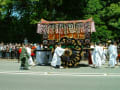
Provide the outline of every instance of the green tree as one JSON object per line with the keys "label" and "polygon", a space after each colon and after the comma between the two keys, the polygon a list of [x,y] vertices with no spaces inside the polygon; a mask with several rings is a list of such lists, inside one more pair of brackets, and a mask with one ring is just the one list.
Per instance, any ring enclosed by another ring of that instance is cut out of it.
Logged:
{"label": "green tree", "polygon": [[117,39],[119,38],[120,31],[119,33],[120,27],[120,16],[119,18],[120,14],[120,2],[116,3],[111,3],[110,6],[106,7],[104,10],[103,18],[105,18],[102,20],[106,21],[106,25],[108,26],[109,30],[113,31],[112,32],[112,34],[116,40]]}
{"label": "green tree", "polygon": [[110,39],[117,39],[119,38],[119,34],[120,34],[118,31],[118,29],[120,29],[119,17],[120,15],[120,7],[119,0],[115,1],[111,0],[106,1],[104,0],[88,0],[87,6],[86,6],[84,14],[85,13],[86,13],[84,17],[85,19],[91,17],[93,17],[94,22],[95,20],[96,30],[97,32],[93,34],[92,35],[92,40],[95,41],[101,39],[102,41]]}
{"label": "green tree", "polygon": [[97,32],[93,33],[92,36],[91,40],[94,41],[101,39],[101,41],[104,41],[110,39],[114,39],[116,40],[120,38],[120,31],[119,33],[120,27],[120,1],[118,0],[73,0],[68,0],[70,1],[64,0],[0,0],[0,37],[1,42],[3,40],[7,42],[10,41],[15,42],[15,41],[19,42],[20,41],[21,43],[26,36],[29,40],[37,42],[37,41],[41,41],[41,36],[37,34],[36,33],[37,24],[40,20],[42,18],[53,21],[54,20],[74,20],[87,19],[91,17],[92,17],[95,23],[96,29]]}

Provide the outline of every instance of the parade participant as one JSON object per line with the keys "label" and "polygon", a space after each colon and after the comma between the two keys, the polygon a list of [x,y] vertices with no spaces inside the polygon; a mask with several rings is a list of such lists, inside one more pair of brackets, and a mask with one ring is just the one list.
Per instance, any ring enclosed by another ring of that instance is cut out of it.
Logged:
{"label": "parade participant", "polygon": [[105,48],[104,44],[101,45],[102,53],[102,63],[104,66],[106,59],[106,46]]}
{"label": "parade participant", "polygon": [[117,42],[114,42],[114,43],[116,50],[115,48],[116,52],[117,57],[116,55],[116,61],[115,63],[117,66],[118,62],[118,52],[117,47],[118,49]]}
{"label": "parade participant", "polygon": [[102,62],[101,64],[102,55],[102,51],[100,45],[100,44],[101,43],[97,42],[93,52],[93,60],[92,58],[93,66],[96,67],[101,67],[101,66]]}
{"label": "parade participant", "polygon": [[34,66],[35,65],[31,56],[31,45],[29,43],[26,48],[28,55],[29,55],[28,64]]}
{"label": "parade participant", "polygon": [[26,47],[23,45],[21,54],[20,55],[21,66],[20,67],[21,70],[29,70],[29,67],[28,62],[29,56],[27,52]]}
{"label": "parade participant", "polygon": [[95,54],[95,46],[97,45],[91,45],[90,48],[94,50],[91,51],[91,56],[93,67],[95,67],[95,62],[94,58]]}
{"label": "parade participant", "polygon": [[92,62],[93,58],[94,52],[93,52],[95,47],[94,43],[91,43],[89,53],[89,62],[87,63],[92,64],[93,64],[93,60]]}
{"label": "parade participant", "polygon": [[108,46],[109,59],[109,63],[110,67],[115,67],[115,64],[117,64],[116,60],[118,55],[117,50],[117,45],[116,47],[115,42],[112,41],[109,47]]}
{"label": "parade participant", "polygon": [[58,43],[56,48],[54,52],[54,54],[52,59],[51,66],[55,67],[56,68],[62,68],[61,65],[61,57],[65,51],[66,49],[61,48],[61,44],[59,43]]}

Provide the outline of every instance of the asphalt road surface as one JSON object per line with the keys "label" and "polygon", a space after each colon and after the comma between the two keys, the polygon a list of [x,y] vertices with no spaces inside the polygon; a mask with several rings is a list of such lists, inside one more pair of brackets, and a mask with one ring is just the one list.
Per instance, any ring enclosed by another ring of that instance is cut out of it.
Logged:
{"label": "asphalt road surface", "polygon": [[0,60],[0,90],[120,90],[120,84],[119,86],[120,80],[120,65],[116,66],[116,68],[109,68],[107,65],[107,63],[100,68],[95,69],[88,66],[86,61],[81,62],[80,67],[76,68],[62,69],[54,69],[49,66],[35,66],[30,69],[32,70],[19,70],[20,63],[16,63],[18,62],[15,60]]}

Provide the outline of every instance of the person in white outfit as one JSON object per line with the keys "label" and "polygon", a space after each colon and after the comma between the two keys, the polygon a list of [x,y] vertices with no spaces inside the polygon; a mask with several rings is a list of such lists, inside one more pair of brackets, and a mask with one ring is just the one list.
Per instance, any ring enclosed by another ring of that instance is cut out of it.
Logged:
{"label": "person in white outfit", "polygon": [[28,64],[33,66],[34,65],[35,65],[32,59],[31,54],[31,46],[29,45],[27,45],[26,49],[29,56],[28,63]]}
{"label": "person in white outfit", "polygon": [[105,49],[104,44],[99,45],[101,46],[101,52],[102,56],[101,61],[104,66],[106,59],[106,53]]}
{"label": "person in white outfit", "polygon": [[55,67],[56,68],[61,68],[61,57],[65,51],[66,49],[61,48],[61,44],[59,43],[58,42],[56,49],[55,49],[53,57],[51,62],[51,66]]}
{"label": "person in white outfit", "polygon": [[101,67],[102,63],[102,49],[99,42],[97,42],[93,52],[93,59],[92,60],[94,68],[95,67]]}
{"label": "person in white outfit", "polygon": [[116,43],[112,41],[109,47],[108,48],[109,59],[109,63],[110,67],[115,67],[115,64],[117,64],[117,61],[116,60],[118,55]]}

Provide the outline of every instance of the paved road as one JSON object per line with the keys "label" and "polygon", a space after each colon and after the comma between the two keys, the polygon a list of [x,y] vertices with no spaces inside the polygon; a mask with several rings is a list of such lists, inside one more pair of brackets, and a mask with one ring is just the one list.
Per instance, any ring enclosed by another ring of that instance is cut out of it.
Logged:
{"label": "paved road", "polygon": [[32,69],[27,71],[23,70],[24,71],[19,70],[19,68],[20,64],[16,61],[6,60],[0,60],[0,90],[119,90],[120,86],[119,84],[120,82],[120,67],[118,66],[115,68],[109,68],[108,69],[107,64],[103,66],[99,69],[95,69],[87,66],[86,62],[82,62],[81,67],[77,68],[65,69],[54,69],[49,66],[38,66],[32,67]]}

